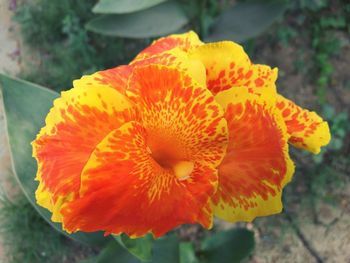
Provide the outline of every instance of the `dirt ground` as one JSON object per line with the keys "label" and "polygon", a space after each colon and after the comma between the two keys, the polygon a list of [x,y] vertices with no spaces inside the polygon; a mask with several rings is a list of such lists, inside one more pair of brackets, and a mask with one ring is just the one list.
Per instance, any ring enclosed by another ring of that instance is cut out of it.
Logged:
{"label": "dirt ground", "polygon": [[[19,43],[15,36],[13,32],[14,28],[13,24],[11,21],[12,12],[11,12],[9,4],[7,0],[0,0],[0,72],[4,72],[8,74],[14,75],[18,73],[20,68],[19,65]],[[1,102],[0,107],[0,191],[6,191],[6,184],[11,169],[10,166],[10,158],[7,140],[5,136],[5,127],[4,123],[3,106]],[[0,262],[6,262],[3,256],[4,253],[1,244],[1,235],[0,238]]]}
{"label": "dirt ground", "polygon": [[[350,263],[350,179],[347,175],[346,185],[335,194],[339,196],[339,203],[334,206],[321,203],[315,209],[318,215],[318,220],[316,224],[311,211],[304,209],[298,201],[291,206],[293,222],[298,222],[298,230],[296,231],[288,218],[284,215],[278,215],[267,218],[258,219],[252,224],[247,225],[256,232],[257,244],[254,254],[247,262],[252,263],[308,263],[319,262]],[[291,59],[296,56],[297,50],[286,47],[264,49],[259,59],[263,62],[264,58],[272,57],[276,59],[269,62],[270,64],[279,67],[281,79],[279,83],[288,83],[280,88],[283,94],[288,94],[290,98],[296,101],[301,105],[313,105],[316,99],[310,86],[305,83],[301,75],[290,69]],[[0,0],[0,72],[5,72],[14,75],[20,71],[20,45],[18,34],[14,33],[9,2],[5,0]],[[0,106],[0,184],[2,189],[10,170],[10,158],[4,130],[4,121],[2,104]],[[348,75],[350,56],[350,47],[337,59],[339,75],[337,79],[345,79]],[[350,94],[349,89],[340,95],[345,105],[350,105]],[[332,88],[343,91],[342,83],[338,81]],[[3,253],[0,242],[0,262],[7,262],[2,257]],[[318,255],[321,261],[316,260]],[[296,162],[297,166],[303,164]],[[313,250],[317,256],[312,255]],[[336,96],[333,100],[337,100]]]}

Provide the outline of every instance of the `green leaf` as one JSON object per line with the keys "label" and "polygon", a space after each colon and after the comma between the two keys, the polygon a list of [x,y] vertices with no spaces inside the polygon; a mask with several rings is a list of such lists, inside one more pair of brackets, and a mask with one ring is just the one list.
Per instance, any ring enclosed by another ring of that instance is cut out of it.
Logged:
{"label": "green leaf", "polygon": [[139,238],[135,238],[133,239],[124,234],[117,236],[113,236],[118,242],[119,244],[129,251],[129,252],[142,261],[150,261],[152,258],[153,237],[149,234],[144,237]]}
{"label": "green leaf", "polygon": [[79,233],[70,235],[63,231],[60,224],[54,223],[50,220],[51,216],[50,212],[36,204],[35,197],[35,191],[38,184],[34,179],[36,173],[37,167],[36,161],[32,157],[32,148],[30,143],[35,139],[36,135],[44,124],[45,117],[52,106],[53,100],[59,96],[59,94],[50,90],[34,84],[18,79],[9,77],[0,73],[0,83],[5,111],[5,115],[14,173],[19,184],[27,198],[34,207],[43,217],[46,221],[58,231],[67,236],[75,240],[86,244],[97,245],[103,244],[107,240],[99,233],[86,234],[88,233]]}
{"label": "green leaf", "polygon": [[245,41],[258,35],[268,28],[274,21],[282,15],[286,7],[286,3],[283,1],[250,1],[236,4],[230,9],[222,13],[214,24],[210,35],[206,40],[210,41],[227,40],[231,40],[241,42]]}
{"label": "green leaf", "polygon": [[181,242],[180,245],[180,263],[199,263],[199,262],[196,256],[194,248],[191,242]]}
{"label": "green leaf", "polygon": [[238,228],[227,231],[219,232],[205,239],[202,244],[202,256],[203,262],[208,263],[232,263],[241,262],[245,258],[250,255],[253,250],[255,245],[254,236],[253,232],[243,228]]}
{"label": "green leaf", "polygon": [[132,255],[125,250],[121,245],[116,242],[112,241],[102,250],[101,251],[98,256],[90,259],[80,261],[79,263],[140,263],[140,261],[138,260]]}
{"label": "green leaf", "polygon": [[171,236],[166,236],[158,239],[154,242],[153,255],[152,263],[179,263],[180,261],[180,244],[178,238],[174,235],[169,235]]}
{"label": "green leaf", "polygon": [[[139,263],[143,262],[127,251],[117,238],[117,242],[110,242],[107,247],[102,250],[98,256],[91,259],[81,261],[78,263]],[[179,263],[179,239],[173,235],[160,238],[154,241],[153,257],[150,263]],[[185,263],[191,263],[190,261]],[[118,235],[114,238],[119,237]]]}
{"label": "green leaf", "polygon": [[155,37],[175,32],[185,25],[188,21],[188,19],[181,8],[178,3],[170,1],[151,8],[130,14],[112,15],[103,15],[92,20],[86,24],[86,28],[91,31],[105,35],[122,37],[133,38],[142,38]]}
{"label": "green leaf", "polygon": [[159,4],[168,0],[101,0],[93,7],[93,11],[94,13],[115,14],[119,14],[130,13],[146,9]]}

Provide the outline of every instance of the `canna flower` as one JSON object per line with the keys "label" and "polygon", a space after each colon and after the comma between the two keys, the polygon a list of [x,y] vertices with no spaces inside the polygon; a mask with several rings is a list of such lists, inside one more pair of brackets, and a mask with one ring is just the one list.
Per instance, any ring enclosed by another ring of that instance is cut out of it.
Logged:
{"label": "canna flower", "polygon": [[[97,73],[74,82],[74,88],[66,92],[54,102],[54,106],[46,118],[46,125],[33,143],[34,153],[38,161],[37,179],[40,183],[36,195],[38,203],[53,212],[52,221],[63,222],[63,226],[68,232],[101,230],[116,234],[124,232],[131,236],[141,236],[151,231],[155,236],[159,236],[180,224],[197,222],[208,228],[212,225],[212,215],[209,198],[215,193],[217,187],[218,167],[226,152],[228,136],[226,121],[223,116],[223,110],[206,87],[199,84],[190,76],[174,67],[153,64],[136,67],[126,83],[115,82],[106,76],[112,72]],[[118,74],[124,74],[127,70],[117,68]]]}
{"label": "canna flower", "polygon": [[291,179],[295,167],[288,154],[288,142],[297,147],[316,153],[331,140],[328,125],[315,113],[303,109],[276,93],[277,69],[251,63],[241,46],[232,42],[202,43],[194,32],[161,38],[140,53],[130,64],[92,74],[73,82],[73,88],[61,94],[46,117],[45,124],[33,143],[33,154],[38,164],[36,179],[40,183],[36,192],[37,203],[52,212],[52,221],[62,223],[64,229],[69,232],[83,231],[88,232],[100,230],[115,234],[125,233],[135,238],[150,233],[157,237],[182,224],[189,223],[198,223],[207,228],[212,227],[213,215],[231,222],[252,220],[258,216],[264,216],[280,212],[282,208],[281,197],[282,189]]}

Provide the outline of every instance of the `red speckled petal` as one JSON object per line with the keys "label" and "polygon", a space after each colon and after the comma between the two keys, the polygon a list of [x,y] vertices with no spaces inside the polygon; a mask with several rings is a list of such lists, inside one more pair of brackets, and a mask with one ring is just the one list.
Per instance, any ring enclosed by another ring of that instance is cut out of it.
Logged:
{"label": "red speckled petal", "polygon": [[[33,143],[33,156],[37,159],[38,165],[37,179],[40,183],[39,187],[36,193],[38,203],[43,206],[54,212],[53,217],[54,221],[60,221],[59,208],[64,200],[72,200],[78,195],[80,186],[80,176],[83,168],[98,143],[111,131],[117,128],[125,122],[135,118],[134,110],[127,98],[116,90],[106,85],[91,82],[94,77],[83,77],[84,80],[75,82],[76,87],[66,92],[62,92],[62,96],[54,101],[54,105],[46,119],[46,126],[42,129]],[[88,90],[84,84],[89,83]]]}
{"label": "red speckled petal", "polygon": [[186,52],[191,49],[199,46],[203,44],[199,39],[196,33],[192,31],[182,34],[175,34],[165,37],[159,39],[155,41],[148,47],[139,53],[133,61],[144,60],[142,59],[148,58],[159,55],[164,52],[172,50],[174,48],[178,48]]}
{"label": "red speckled petal", "polygon": [[280,95],[277,98],[277,107],[281,112],[287,127],[287,131],[290,136],[289,141],[292,144],[296,147],[304,149],[316,154],[320,152],[320,148],[328,144],[331,137],[328,124],[319,116],[315,112],[311,112],[298,106],[293,102]]}
{"label": "red speckled petal", "polygon": [[[75,81],[75,86],[79,86],[83,85],[84,82],[86,86],[87,85],[95,85],[95,87],[98,82],[99,83],[104,86],[108,86],[113,88],[120,92],[120,93],[125,94],[125,91],[127,86],[128,80],[132,72],[132,66],[126,65],[124,65],[114,68],[102,71],[100,71],[90,76]],[[92,83],[90,84],[87,83]]]}
{"label": "red speckled petal", "polygon": [[215,100],[212,94],[204,87],[199,84],[192,78],[177,69],[163,66],[151,65],[135,69],[132,77],[131,77],[127,94],[130,99],[136,103],[140,111],[143,124],[148,131],[149,140],[155,141],[151,143],[156,145],[158,140],[164,142],[157,145],[166,146],[165,141],[171,143],[171,147],[176,147],[178,155],[185,159],[199,159],[208,162],[208,165],[216,167],[221,161],[225,153],[227,142],[227,127],[226,122],[223,118],[223,112],[220,106]]}
{"label": "red speckled petal", "polygon": [[149,232],[158,237],[177,226],[186,223],[199,223],[206,227],[210,227],[212,218],[208,200],[215,190],[217,179],[217,170],[202,163],[196,161],[189,179],[183,180],[178,179],[172,170],[159,165],[150,154],[147,139],[147,131],[139,122],[130,122],[111,132],[96,148],[85,167],[82,176],[81,198],[66,205],[62,209],[64,228],[69,231],[75,231],[79,230],[88,232],[92,231],[103,230],[109,233],[119,234],[123,232],[133,237],[142,236]]}
{"label": "red speckled petal", "polygon": [[264,65],[256,65],[252,64],[248,56],[244,51],[242,47],[234,42],[225,41],[223,42],[211,43],[203,45],[189,52],[189,57],[192,59],[198,59],[203,63],[206,69],[207,81],[207,88],[214,94],[226,90],[232,87],[247,87],[250,93],[260,94],[268,92],[275,92],[275,88],[274,84],[277,78],[277,69],[272,69],[268,66]]}
{"label": "red speckled petal", "polygon": [[275,100],[262,99],[243,88],[239,89],[234,88],[220,93],[215,97],[225,109],[225,117],[228,123],[229,133],[229,144],[226,156],[219,168],[219,185],[218,190],[213,198],[214,210],[215,215],[225,220],[233,222],[238,221],[250,221],[259,216],[264,216],[280,212],[282,208],[281,197],[283,185],[289,182],[294,171],[294,166],[289,157],[286,130],[283,120],[274,105]]}
{"label": "red speckled petal", "polygon": [[193,78],[202,86],[206,86],[206,73],[205,68],[202,62],[197,59],[189,59],[188,54],[179,47],[175,47],[171,49],[171,50],[157,54],[152,55],[154,56],[147,57],[142,60],[133,61],[131,64],[134,67],[139,67],[149,65],[160,65],[172,67],[185,72]]}

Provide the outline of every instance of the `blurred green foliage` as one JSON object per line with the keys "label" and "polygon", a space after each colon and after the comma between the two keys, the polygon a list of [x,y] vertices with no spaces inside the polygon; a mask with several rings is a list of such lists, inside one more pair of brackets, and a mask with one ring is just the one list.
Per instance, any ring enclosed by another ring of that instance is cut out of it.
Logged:
{"label": "blurred green foliage", "polygon": [[240,42],[256,36],[267,29],[272,23],[282,15],[286,7],[287,0],[262,0],[238,1],[233,3],[229,1],[199,0],[191,1],[177,0],[151,0],[147,1],[131,0],[99,0],[92,11],[99,15],[87,24],[88,29],[101,34],[113,36],[135,38],[156,37],[180,31],[185,27],[196,29],[202,39],[209,40],[219,40],[228,39]]}
{"label": "blurred green foliage", "polygon": [[[308,176],[309,198],[312,210],[315,210],[315,206],[318,202],[325,203],[336,206],[339,202],[337,195],[346,185],[344,178],[346,178],[348,171],[345,167],[350,167],[350,162],[349,153],[347,149],[349,146],[348,136],[350,135],[350,121],[348,113],[344,111],[337,113],[332,105],[326,104],[323,107],[322,114],[329,124],[332,137],[330,144],[318,155],[309,155],[309,157],[312,161],[308,166],[304,165],[304,169]],[[318,223],[317,216],[317,212],[314,211],[315,222]],[[341,166],[346,169],[340,169]]]}
{"label": "blurred green foliage", "polygon": [[24,195],[19,195],[13,200],[11,200],[4,195],[0,194],[0,230],[5,249],[4,250],[9,263],[25,263],[44,262],[61,263],[63,258],[68,256],[69,252],[69,249],[63,237],[55,231],[46,223],[27,200]]}
{"label": "blurred green foliage", "polygon": [[24,58],[25,62],[25,66],[21,73],[21,77],[42,85],[46,86],[58,91],[71,88],[72,80],[79,78],[84,74],[92,73],[102,69],[114,67],[119,64],[127,63],[136,53],[141,48],[137,45],[144,45],[142,41],[135,41],[129,44],[128,40],[117,38],[110,38],[89,32],[87,32],[84,26],[87,21],[93,17],[91,10],[95,2],[94,0],[78,1],[63,0],[59,1],[29,0],[17,8],[15,16],[15,20],[19,22],[26,49]]}
{"label": "blurred green foliage", "polygon": [[313,161],[317,164],[322,164],[324,160],[324,156],[330,152],[331,152],[333,156],[338,154],[342,155],[344,153],[340,152],[346,143],[346,136],[350,134],[350,119],[347,111],[343,111],[339,113],[336,113],[335,108],[328,104],[325,104],[323,107],[322,116],[327,120],[329,124],[332,137],[330,144],[323,150],[320,154],[312,156]]}
{"label": "blurred green foliage", "polygon": [[319,104],[325,104],[328,88],[330,84],[331,77],[334,71],[334,67],[331,61],[332,57],[338,54],[344,44],[337,33],[342,32],[350,34],[350,3],[346,0],[298,0],[296,1],[290,1],[289,9],[287,17],[293,16],[287,23],[283,23],[277,30],[277,38],[283,45],[288,46],[290,40],[298,36],[303,39],[310,40],[310,48],[312,51],[312,62],[310,63],[300,60],[295,60],[295,66],[297,70],[303,73],[310,69],[309,75],[312,76],[313,84],[317,87],[316,91],[318,98]]}
{"label": "blurred green foliage", "polygon": [[[151,39],[143,37],[160,28],[158,19],[154,19],[152,8],[161,8],[170,12],[174,9],[169,5],[168,1],[152,1],[156,6],[139,11],[143,14],[131,13],[134,17],[140,17],[142,23],[135,24],[135,19],[130,19],[128,14],[99,16],[95,20],[91,21],[95,16],[91,10],[99,11],[108,9],[95,8],[96,0],[76,1],[65,0],[59,1],[31,0],[24,0],[23,4],[19,5],[16,11],[15,20],[19,22],[26,49],[23,58],[25,65],[21,73],[20,77],[58,91],[71,88],[72,81],[84,74],[89,74],[104,69],[127,63],[144,47],[150,43]],[[234,21],[223,23],[232,27],[226,37],[240,40],[254,36],[263,31],[281,13],[268,8],[264,8],[267,2],[256,0],[252,4],[244,2],[240,5],[230,6],[229,1],[199,0],[193,1],[179,0],[175,3],[182,6],[177,9],[179,13],[173,17],[174,21],[169,24],[169,34],[175,31],[174,25],[181,27],[188,22],[187,29],[191,28],[198,32],[202,38],[207,37],[211,31],[213,24],[221,21],[217,17],[225,10],[231,12],[240,8],[245,12],[261,13],[262,23],[249,22],[252,16],[245,14],[246,23],[249,27],[238,31]],[[128,32],[128,37],[135,36],[138,32],[142,34],[143,40],[132,40],[124,38],[113,38],[87,31],[88,28],[98,32],[100,24],[108,35],[118,31],[123,37],[123,33]],[[111,12],[117,8],[122,8],[111,1],[103,1],[107,7],[111,6]],[[128,7],[132,2],[118,0]],[[240,12],[236,13],[228,16],[236,19]],[[222,38],[221,25],[218,29],[218,36]],[[162,27],[164,30],[168,23],[162,23]],[[170,16],[162,14],[164,20]],[[177,21],[185,17],[186,21]],[[118,23],[111,23],[117,18]],[[143,30],[138,30],[138,25],[140,25]],[[127,25],[133,28],[128,31]],[[117,27],[122,22],[123,26]],[[284,2],[277,0],[273,2]]]}
{"label": "blurred green foliage", "polygon": [[[141,11],[122,13],[120,6],[113,1],[108,1],[111,2],[108,14],[102,14],[93,19],[86,24],[87,29],[97,33],[109,36],[118,37],[140,39],[152,37],[157,37],[176,32],[188,23],[188,18],[180,5],[175,1],[165,1],[165,2],[151,7],[147,7]],[[128,5],[135,7],[134,10],[140,6],[140,1],[130,1]],[[118,2],[125,2],[124,1],[115,1]]]}

